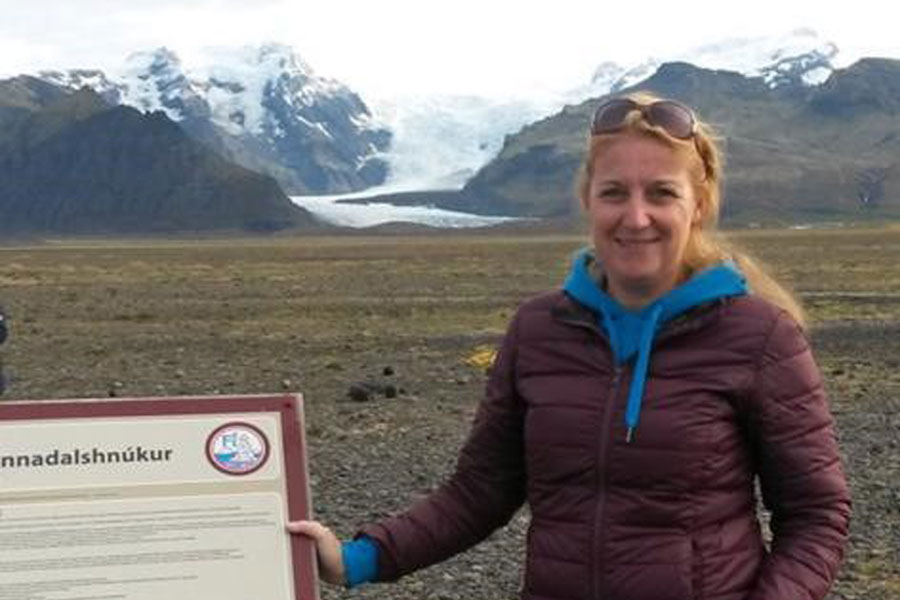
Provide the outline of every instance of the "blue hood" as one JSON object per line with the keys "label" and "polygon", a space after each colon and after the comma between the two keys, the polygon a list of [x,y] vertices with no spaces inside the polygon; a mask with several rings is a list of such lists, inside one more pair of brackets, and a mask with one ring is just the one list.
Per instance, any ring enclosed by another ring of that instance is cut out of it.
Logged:
{"label": "blue hood", "polygon": [[692,308],[717,299],[748,294],[748,289],[745,278],[733,262],[727,261],[703,270],[648,305],[636,311],[628,310],[603,290],[591,275],[589,267],[594,260],[593,253],[589,248],[577,254],[563,288],[570,296],[596,313],[600,326],[606,331],[617,364],[624,364],[637,357],[629,392],[626,410],[626,421],[629,442],[639,420],[643,392],[648,372],[650,356],[655,335],[663,325]]}

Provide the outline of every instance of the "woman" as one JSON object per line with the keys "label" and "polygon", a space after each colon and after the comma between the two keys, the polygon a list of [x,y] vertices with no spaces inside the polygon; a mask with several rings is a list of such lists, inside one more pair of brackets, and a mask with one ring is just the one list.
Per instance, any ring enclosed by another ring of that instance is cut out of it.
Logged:
{"label": "woman", "polygon": [[[803,332],[801,309],[782,288],[743,255],[727,248],[711,234],[719,211],[721,161],[710,131],[683,105],[641,94],[607,101],[594,114],[586,159],[578,180],[578,194],[590,225],[593,248],[578,255],[563,288],[523,303],[511,323],[490,377],[486,393],[452,478],[406,513],[363,528],[355,541],[342,545],[322,524],[301,521],[288,529],[316,538],[324,579],[334,582],[388,581],[467,549],[504,524],[526,500],[531,511],[523,599],[676,600],[702,598],[721,600],[823,599],[835,576],[847,536],[850,503],[822,383]],[[755,478],[772,513],[773,544],[766,548],[756,515]]]}

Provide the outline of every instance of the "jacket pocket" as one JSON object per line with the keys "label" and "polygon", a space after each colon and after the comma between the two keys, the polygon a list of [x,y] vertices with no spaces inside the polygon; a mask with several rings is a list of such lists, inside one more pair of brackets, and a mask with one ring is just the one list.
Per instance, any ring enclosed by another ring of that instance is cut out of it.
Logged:
{"label": "jacket pocket", "polygon": [[685,536],[675,541],[667,540],[665,552],[672,560],[671,562],[648,562],[606,565],[605,572],[604,598],[612,598],[618,600],[694,600],[692,545],[690,537]]}

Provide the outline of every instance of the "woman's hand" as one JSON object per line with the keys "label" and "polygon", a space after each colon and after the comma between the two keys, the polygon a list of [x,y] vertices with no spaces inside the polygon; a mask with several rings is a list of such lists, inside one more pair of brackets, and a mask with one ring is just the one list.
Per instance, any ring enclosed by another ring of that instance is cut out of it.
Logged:
{"label": "woman's hand", "polygon": [[322,580],[335,585],[343,585],[345,581],[341,543],[332,531],[317,521],[296,521],[287,523],[287,530],[293,534],[304,535],[313,539],[317,549],[319,575]]}

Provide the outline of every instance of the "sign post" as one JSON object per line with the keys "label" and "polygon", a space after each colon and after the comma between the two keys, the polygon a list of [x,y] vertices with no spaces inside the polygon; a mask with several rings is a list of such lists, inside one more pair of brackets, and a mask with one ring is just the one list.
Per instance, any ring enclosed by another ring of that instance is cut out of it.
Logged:
{"label": "sign post", "polygon": [[288,395],[19,402],[0,403],[0,598],[52,600],[115,598],[125,600],[248,600],[315,600],[318,596],[313,543],[284,531],[286,521],[311,518],[301,396]]}

